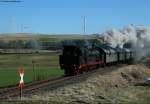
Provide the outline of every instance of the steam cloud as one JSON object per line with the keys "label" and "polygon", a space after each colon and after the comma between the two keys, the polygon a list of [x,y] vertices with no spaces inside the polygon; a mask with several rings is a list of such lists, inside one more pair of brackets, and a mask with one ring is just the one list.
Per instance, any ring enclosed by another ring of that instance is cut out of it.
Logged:
{"label": "steam cloud", "polygon": [[139,59],[145,56],[150,55],[150,27],[146,27],[142,26],[135,27],[131,25],[127,26],[123,29],[124,30],[119,31],[115,29],[107,30],[106,32],[102,33],[102,36],[104,40],[104,42],[115,48],[118,47],[122,48],[126,47],[130,48],[129,47],[135,50],[137,54],[138,58]]}

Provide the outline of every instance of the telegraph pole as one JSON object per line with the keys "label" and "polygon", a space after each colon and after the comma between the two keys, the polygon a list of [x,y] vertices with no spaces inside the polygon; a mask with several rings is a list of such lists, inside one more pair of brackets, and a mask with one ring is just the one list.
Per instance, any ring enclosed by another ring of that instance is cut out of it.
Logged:
{"label": "telegraph pole", "polygon": [[32,63],[32,67],[34,76],[32,77],[34,77],[33,80],[36,81],[36,77],[35,66],[35,60],[33,58]]}
{"label": "telegraph pole", "polygon": [[83,20],[83,35],[86,35],[86,17],[84,15]]}

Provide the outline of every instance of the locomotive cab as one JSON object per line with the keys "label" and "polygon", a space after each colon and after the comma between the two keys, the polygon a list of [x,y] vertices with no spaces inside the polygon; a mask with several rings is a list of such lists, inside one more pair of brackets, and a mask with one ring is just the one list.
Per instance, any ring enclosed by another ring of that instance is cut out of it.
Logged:
{"label": "locomotive cab", "polygon": [[64,46],[64,48],[62,54],[63,55],[60,55],[59,61],[61,69],[65,70],[65,75],[73,75],[78,72],[77,71],[77,70],[80,65],[80,57],[82,54],[82,52],[79,47],[75,46],[71,45],[73,46]]}

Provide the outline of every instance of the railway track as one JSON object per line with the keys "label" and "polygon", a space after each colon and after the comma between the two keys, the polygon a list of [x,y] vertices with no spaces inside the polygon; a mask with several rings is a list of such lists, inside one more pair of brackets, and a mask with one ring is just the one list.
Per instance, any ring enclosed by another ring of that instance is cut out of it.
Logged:
{"label": "railway track", "polygon": [[[32,83],[26,85],[23,90],[23,96],[30,96],[32,94],[36,93],[40,91],[53,90],[60,87],[75,83],[77,83],[81,82],[85,80],[92,75],[97,74],[103,74],[108,73],[118,68],[119,67],[126,66],[123,64],[121,65],[111,66],[103,68],[98,68],[100,69],[90,71],[79,75],[66,77],[60,77],[52,79],[47,80],[39,81]],[[16,98],[19,97],[20,93],[20,91],[18,87],[19,86],[15,86],[8,88],[0,89],[0,100],[7,100],[11,99],[10,100],[16,97]]]}
{"label": "railway track", "polygon": [[[69,77],[60,77],[56,78],[47,80],[39,81],[25,85],[23,89],[23,94],[27,95],[28,94],[33,93],[33,91],[36,91],[47,85],[53,84],[64,81],[65,80],[69,79]],[[18,97],[20,94],[20,90],[18,86],[15,86],[11,87],[0,89],[0,100],[11,99],[15,97]]]}

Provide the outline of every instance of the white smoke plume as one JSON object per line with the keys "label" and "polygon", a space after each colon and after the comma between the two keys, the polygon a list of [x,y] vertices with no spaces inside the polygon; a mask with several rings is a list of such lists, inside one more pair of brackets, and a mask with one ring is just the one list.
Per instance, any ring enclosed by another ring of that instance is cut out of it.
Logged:
{"label": "white smoke plume", "polygon": [[139,26],[135,27],[131,25],[127,26],[123,29],[124,30],[119,31],[115,29],[107,30],[106,32],[102,33],[103,38],[105,43],[106,43],[115,48],[118,47],[123,48],[126,44],[130,44],[131,47],[130,48],[134,49],[136,52],[138,57],[140,58],[145,56],[150,55],[150,27]]}
{"label": "white smoke plume", "polygon": [[121,46],[119,47],[123,48],[123,44],[126,42],[124,42],[126,37],[125,36],[125,35],[118,31],[114,29],[110,29],[112,30],[109,30],[103,33],[104,41],[105,42],[109,44],[113,47]]}

